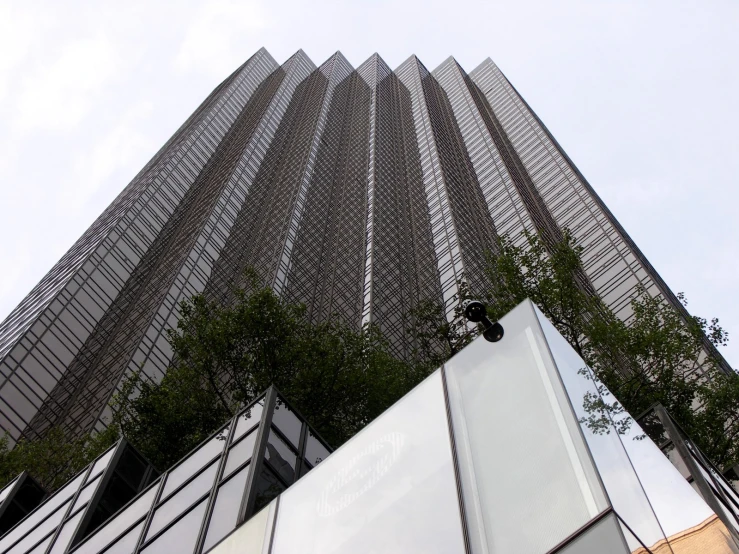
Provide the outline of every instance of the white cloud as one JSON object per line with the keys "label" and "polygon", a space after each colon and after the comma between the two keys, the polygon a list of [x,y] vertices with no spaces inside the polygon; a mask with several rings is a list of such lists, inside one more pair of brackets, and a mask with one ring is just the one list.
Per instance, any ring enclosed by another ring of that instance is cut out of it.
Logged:
{"label": "white cloud", "polygon": [[78,152],[71,166],[71,179],[60,191],[58,208],[72,214],[86,210],[87,201],[103,186],[110,183],[111,178],[122,170],[126,170],[121,180],[125,182],[136,174],[140,168],[135,165],[156,149],[156,143],[142,131],[143,122],[149,118],[153,111],[153,104],[148,101],[142,101],[128,108],[121,116],[116,118],[115,125],[97,139],[89,152]]}
{"label": "white cloud", "polygon": [[94,36],[76,39],[62,46],[56,57],[51,62],[41,61],[31,73],[22,78],[13,120],[15,128],[22,132],[27,133],[37,130],[48,130],[59,131],[71,129],[78,125],[89,112],[94,101],[99,98],[99,94],[115,77],[120,60],[113,43],[103,33]]}
{"label": "white cloud", "polygon": [[[175,61],[176,68],[181,71],[197,71],[225,77],[224,73],[228,74],[239,64],[244,61],[235,50],[234,45],[267,27],[268,19],[263,5],[258,0],[206,0],[192,18]],[[258,49],[259,44],[252,49]]]}
{"label": "white cloud", "polygon": [[39,32],[47,32],[54,26],[47,12],[36,13],[28,8],[8,3],[0,3],[0,63],[0,101],[3,101],[12,85],[12,81],[18,76],[17,70],[28,58]]}

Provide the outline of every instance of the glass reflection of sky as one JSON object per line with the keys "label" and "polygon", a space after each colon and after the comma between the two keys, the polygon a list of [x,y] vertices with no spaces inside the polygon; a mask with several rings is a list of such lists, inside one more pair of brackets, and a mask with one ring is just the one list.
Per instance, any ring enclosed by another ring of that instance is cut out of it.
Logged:
{"label": "glass reflection of sky", "polygon": [[[648,546],[701,524],[715,514],[653,442],[645,434],[633,419],[628,432],[620,436],[614,427],[609,434],[595,434],[585,424],[581,426],[614,508],[621,517]],[[578,418],[587,415],[583,406],[583,398],[586,392],[596,390],[593,382],[577,371],[586,366],[583,361],[540,311],[535,308],[543,331]],[[604,400],[611,403],[615,402],[615,398],[610,394]]]}

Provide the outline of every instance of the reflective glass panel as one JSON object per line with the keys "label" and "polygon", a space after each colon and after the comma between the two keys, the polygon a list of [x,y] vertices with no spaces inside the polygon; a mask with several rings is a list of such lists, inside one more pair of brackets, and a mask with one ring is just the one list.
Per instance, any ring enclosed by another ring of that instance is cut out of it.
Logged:
{"label": "reflective glass panel", "polygon": [[[54,495],[22,521],[13,529],[0,539],[0,552],[6,549],[53,511],[68,500],[77,491],[85,476],[84,471],[62,488]],[[59,515],[57,513],[54,517],[62,518],[64,514]]]}
{"label": "reflective glass panel", "polygon": [[291,484],[294,478],[297,455],[274,431],[270,430],[267,444],[265,452],[265,457],[270,463],[272,467],[286,483]]}
{"label": "reflective glass panel", "polygon": [[29,550],[28,554],[41,554],[45,553],[45,552],[53,538],[53,534],[52,534],[38,545],[30,551]]}
{"label": "reflective glass panel", "polygon": [[142,530],[144,523],[143,521],[129,531],[123,538],[122,538],[105,551],[105,554],[131,554],[134,550]]}
{"label": "reflective glass panel", "polygon": [[311,466],[315,466],[326,458],[329,454],[329,452],[319,440],[309,430],[306,444],[305,457]]}
{"label": "reflective glass panel", "polygon": [[167,554],[171,553],[186,554],[193,550],[199,533],[207,501],[206,499],[196,506],[186,515],[166,531],[153,542],[141,551],[150,554]]}
{"label": "reflective glass panel", "polygon": [[193,503],[200,497],[211,489],[219,465],[215,461],[199,475],[163,504],[156,509],[151,524],[147,533],[147,538],[151,537],[167,524],[188,508]]}
{"label": "reflective glass panel", "polygon": [[283,433],[296,449],[299,448],[299,443],[302,425],[302,423],[291,409],[278,396],[273,414],[272,423]]}
{"label": "reflective glass panel", "polygon": [[2,492],[0,492],[0,505],[4,499],[5,499],[12,489],[17,479],[15,479],[12,481],[3,488]]}
{"label": "reflective glass panel", "polygon": [[89,537],[75,552],[77,554],[96,554],[127,530],[126,529],[135,523],[137,519],[141,518],[149,512],[159,486],[159,482],[142,494],[139,498],[135,500],[126,508],[113,517],[102,527]]}
{"label": "reflective glass panel", "polygon": [[550,357],[531,304],[525,301],[500,320],[505,334],[499,342],[491,343],[479,337],[445,364],[453,425],[460,464],[460,472],[472,543],[477,551],[514,552],[521,554],[540,554],[548,551],[605,509],[608,504],[580,431],[579,426]]}
{"label": "reflective glass panel", "polygon": [[94,493],[96,488],[102,477],[102,475],[93,481],[87,484],[80,492],[75,502],[72,512],[73,512],[88,502]]}
{"label": "reflective glass panel", "polygon": [[691,478],[690,471],[678,451],[673,442],[671,442],[661,449],[663,452],[678,470],[685,479]]}
{"label": "reflective glass panel", "polygon": [[260,511],[215,547],[209,554],[242,554],[246,553],[261,554],[263,551],[264,544],[271,531],[271,524],[274,518],[275,500],[269,506]]}
{"label": "reflective glass panel", "polygon": [[66,522],[63,526],[49,554],[60,554],[64,552],[69,544],[76,529],[84,513],[83,509]]}
{"label": "reflective glass panel", "polygon": [[11,549],[7,552],[15,554],[20,554],[25,552],[42,537],[53,530],[55,530],[65,516],[66,511],[69,506],[69,502],[67,502],[40,524],[30,533],[22,539]]}
{"label": "reflective glass panel", "polygon": [[243,496],[249,469],[249,465],[241,470],[232,478],[220,486],[217,494],[216,501],[210,521],[203,550],[207,550],[227,534],[235,528],[240,507]]}
{"label": "reflective glass panel", "polygon": [[614,514],[611,513],[603,519],[599,521],[585,531],[575,539],[557,551],[557,554],[628,554],[631,552],[628,548],[620,531],[618,522]]}
{"label": "reflective glass panel", "polygon": [[437,371],[280,496],[272,554],[309,553],[420,552],[427,554],[444,554],[464,552],[464,548],[441,377]]}
{"label": "reflective glass panel", "polygon": [[170,494],[176,488],[188,479],[223,450],[228,433],[227,428],[220,432],[191,455],[183,462],[168,474],[163,493],[163,498]]}
{"label": "reflective glass panel", "polygon": [[279,495],[285,488],[285,486],[266,465],[263,466],[259,475],[256,479],[254,486],[256,490],[255,510],[259,510],[265,506],[273,499]]}
{"label": "reflective glass panel", "polygon": [[[697,538],[711,536],[715,547],[712,552],[730,552],[728,533],[707,505],[639,425],[625,412],[622,417],[628,420],[628,430],[620,435],[615,428],[608,434],[594,434],[584,422],[583,429],[615,510],[641,541],[653,550],[665,549],[665,540],[671,543],[678,540],[673,550],[688,553],[701,552],[688,545],[687,536]],[[539,319],[574,406],[583,413],[587,412],[582,402],[583,392],[593,382],[576,371],[584,364],[549,322],[539,313]],[[605,390],[604,402],[612,404],[618,401]],[[626,457],[613,447],[614,439],[620,442]]]}
{"label": "reflective glass panel", "polygon": [[245,433],[259,423],[263,410],[263,406],[264,400],[262,399],[243,413],[238,416],[237,420],[236,427],[232,441],[234,442]]}
{"label": "reflective glass panel", "polygon": [[252,456],[257,435],[257,430],[255,430],[238,443],[232,446],[228,454],[228,457],[224,471],[224,476],[227,476],[240,465],[251,458]]}
{"label": "reflective glass panel", "polygon": [[103,471],[110,461],[112,457],[116,450],[116,447],[113,447],[106,453],[100,458],[95,463],[89,477],[88,481],[94,478]]}

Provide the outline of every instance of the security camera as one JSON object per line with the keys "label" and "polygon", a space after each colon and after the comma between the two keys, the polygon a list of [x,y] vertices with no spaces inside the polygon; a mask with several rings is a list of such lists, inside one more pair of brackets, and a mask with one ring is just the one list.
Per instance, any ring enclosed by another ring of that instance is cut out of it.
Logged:
{"label": "security camera", "polygon": [[495,322],[483,332],[484,338],[489,342],[497,342],[502,339],[504,334],[504,330],[502,326],[499,322]]}
{"label": "security camera", "polygon": [[498,322],[493,323],[487,316],[487,311],[485,305],[479,301],[474,300],[468,302],[464,308],[464,315],[471,323],[479,323],[484,327],[483,336],[488,342],[497,342],[502,339],[504,332],[502,325]]}
{"label": "security camera", "polygon": [[478,301],[469,301],[466,305],[464,309],[464,313],[466,318],[470,321],[474,323],[479,323],[487,318],[487,311],[485,306],[482,302]]}

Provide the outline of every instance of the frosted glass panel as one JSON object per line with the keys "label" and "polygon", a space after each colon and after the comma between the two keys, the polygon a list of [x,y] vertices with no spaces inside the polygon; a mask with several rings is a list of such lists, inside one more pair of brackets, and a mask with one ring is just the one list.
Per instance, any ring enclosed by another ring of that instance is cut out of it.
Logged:
{"label": "frosted glass panel", "polygon": [[188,509],[192,503],[211,489],[215,478],[218,466],[217,462],[214,462],[199,475],[168,500],[158,507],[155,512],[147,534],[147,539],[153,536],[167,524],[184,511]]}
{"label": "frosted glass panel", "polygon": [[168,474],[164,490],[162,496],[164,498],[168,495],[205,465],[224,449],[228,433],[228,426],[192,454]]}
{"label": "frosted glass panel", "polygon": [[193,551],[201,526],[207,500],[204,500],[194,508],[186,515],[141,551],[142,553],[151,554],[169,554],[173,553],[182,554],[186,554]]}
{"label": "frosted glass panel", "polygon": [[463,553],[464,549],[441,378],[438,370],[361,432],[280,496],[272,554],[385,553],[421,552],[425,554]]}
{"label": "frosted glass panel", "polygon": [[157,483],[141,495],[126,508],[111,519],[101,528],[96,532],[75,551],[76,554],[95,554],[99,552],[107,545],[119,537],[129,526],[134,524],[136,520],[143,517],[150,509],[159,486],[160,482]]}
{"label": "frosted glass panel", "polygon": [[144,521],[135,527],[105,552],[105,554],[131,554],[134,550],[142,530],[144,523]]}
{"label": "frosted glass panel", "polygon": [[204,545],[204,550],[207,550],[227,534],[235,528],[240,507],[244,494],[249,468],[248,466],[241,470],[232,478],[220,486],[217,494],[215,506],[210,521]]}
{"label": "frosted glass panel", "polygon": [[74,532],[76,529],[85,511],[81,511],[65,523],[60,532],[49,554],[61,554],[65,551],[71,540]]}
{"label": "frosted glass panel", "polygon": [[10,492],[15,484],[17,480],[17,478],[5,486],[0,493],[0,504],[1,504]]}
{"label": "frosted glass panel", "polygon": [[[613,507],[618,514],[645,544],[652,545],[664,540],[665,536],[651,507],[641,484],[614,427],[607,433],[596,434],[585,423],[581,427]],[[589,416],[584,406],[585,394],[597,394],[597,390],[591,378],[581,373],[586,367],[584,362],[548,320],[537,310],[537,315],[549,347],[578,419]]]}
{"label": "frosted glass panel", "polygon": [[[9,532],[0,539],[0,552],[6,549],[13,543],[28,532],[32,528],[75,494],[82,483],[85,476],[85,472],[83,472],[58,491],[48,500],[23,520]],[[52,517],[61,519],[64,515],[63,511],[62,514],[56,514]]]}
{"label": "frosted glass panel", "polygon": [[499,342],[491,343],[480,337],[451,359],[445,366],[462,483],[471,539],[475,551],[493,553],[544,554],[606,508],[608,504],[570,405],[550,357],[531,304],[524,302],[502,319],[505,335]]}
{"label": "frosted glass panel", "polygon": [[261,554],[266,551],[266,542],[271,530],[271,526],[274,516],[276,501],[273,501],[270,505],[259,512],[211,550],[209,554]]}
{"label": "frosted glass panel", "polygon": [[627,547],[621,534],[617,520],[615,515],[611,514],[596,523],[573,541],[557,551],[557,554],[629,554],[630,550]]}
{"label": "frosted glass panel", "polygon": [[33,532],[28,534],[13,547],[7,551],[10,554],[23,554],[35,543],[42,537],[53,530],[55,530],[64,517],[65,513],[69,506],[69,502],[60,508],[40,524]]}
{"label": "frosted glass panel", "polygon": [[89,501],[93,494],[102,477],[102,475],[93,481],[88,483],[81,491],[76,500],[74,506],[71,511],[72,513],[79,508]]}
{"label": "frosted glass panel", "polygon": [[100,458],[95,463],[88,479],[88,481],[96,477],[99,473],[103,471],[110,461],[117,448],[112,448]]}

